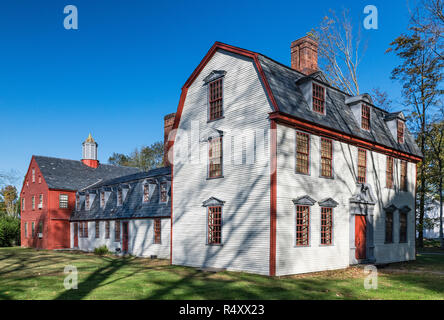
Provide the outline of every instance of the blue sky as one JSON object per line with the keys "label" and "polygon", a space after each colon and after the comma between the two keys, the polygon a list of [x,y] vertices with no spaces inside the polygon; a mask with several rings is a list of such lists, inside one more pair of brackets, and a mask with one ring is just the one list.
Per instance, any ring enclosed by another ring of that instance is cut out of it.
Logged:
{"label": "blue sky", "polygon": [[[390,79],[390,72],[399,60],[393,55],[384,53],[390,41],[406,30],[408,15],[407,1],[277,1],[152,1],[70,0],[46,1],[3,0],[0,5],[0,172],[14,170],[21,176],[25,174],[32,154],[74,159],[81,159],[81,144],[90,132],[99,144],[99,160],[105,163],[112,152],[129,153],[135,148],[163,139],[163,116],[176,110],[182,85],[214,42],[219,41],[262,53],[285,64],[290,64],[290,43],[318,25],[330,8],[340,12],[343,7],[350,9],[354,19],[361,24],[365,16],[362,9],[370,3],[378,8],[379,30],[363,30],[362,34],[368,45],[361,67],[360,75],[362,92],[370,92],[375,85],[386,90],[394,100],[399,99],[400,86]],[[63,8],[70,4],[78,6],[79,30],[64,30],[63,25]],[[21,177],[16,186],[21,188]]]}

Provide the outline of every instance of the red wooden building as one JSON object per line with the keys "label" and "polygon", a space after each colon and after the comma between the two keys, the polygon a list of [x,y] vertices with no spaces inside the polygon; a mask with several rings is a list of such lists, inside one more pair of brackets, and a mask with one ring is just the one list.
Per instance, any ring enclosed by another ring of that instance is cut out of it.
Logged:
{"label": "red wooden building", "polygon": [[23,183],[20,195],[22,203],[21,210],[21,246],[47,249],[61,249],[70,247],[70,236],[69,219],[75,207],[76,192],[103,180],[110,179],[138,172],[140,171],[135,168],[124,167],[100,164],[97,158],[97,144],[90,134],[88,138],[83,144],[83,156],[81,161],[39,156],[33,156]]}

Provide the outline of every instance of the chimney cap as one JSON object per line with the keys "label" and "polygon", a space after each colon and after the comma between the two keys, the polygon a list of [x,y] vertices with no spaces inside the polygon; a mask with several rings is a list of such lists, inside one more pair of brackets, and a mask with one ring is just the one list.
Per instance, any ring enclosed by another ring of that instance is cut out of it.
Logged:
{"label": "chimney cap", "polygon": [[171,118],[175,117],[176,113],[172,113],[168,114],[164,116],[164,120],[167,120]]}
{"label": "chimney cap", "polygon": [[318,46],[318,42],[317,41],[314,37],[315,36],[309,35],[307,35],[305,36],[293,41],[291,44],[291,47],[297,46],[303,43],[309,43],[317,47]]}

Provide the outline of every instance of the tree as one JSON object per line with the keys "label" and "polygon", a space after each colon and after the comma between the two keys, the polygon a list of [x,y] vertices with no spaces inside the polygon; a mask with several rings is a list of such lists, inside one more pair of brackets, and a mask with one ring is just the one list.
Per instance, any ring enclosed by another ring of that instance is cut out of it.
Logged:
{"label": "tree", "polygon": [[392,101],[389,97],[386,91],[382,90],[378,87],[372,89],[372,96],[374,105],[378,106],[379,107],[388,112],[391,112],[392,108]]}
{"label": "tree", "polygon": [[353,27],[350,16],[350,11],[344,8],[340,18],[336,16],[334,11],[330,9],[330,16],[325,16],[317,29],[314,29],[308,34],[317,40],[319,45],[318,50],[320,65],[330,83],[347,93],[353,96],[360,94],[360,90],[358,78],[358,67],[361,61],[361,55],[365,51],[365,47],[360,47],[361,42],[360,29],[356,31]]}
{"label": "tree", "polygon": [[3,203],[4,203],[6,211],[7,214],[11,216],[16,216],[17,214],[17,202],[18,196],[16,187],[12,186],[13,185],[9,185],[4,187],[0,190],[0,198]]}
{"label": "tree", "polygon": [[114,153],[109,157],[108,161],[110,164],[124,166],[137,167],[144,171],[147,171],[151,169],[161,167],[163,163],[164,146],[162,142],[156,142],[148,146],[142,146],[139,151],[138,147],[129,155],[122,154],[118,153]]}
{"label": "tree", "polygon": [[[409,126],[412,132],[416,135],[418,144],[424,156],[426,150],[425,143],[428,125],[433,114],[439,97],[442,93],[438,86],[442,79],[442,60],[435,53],[436,44],[427,31],[426,33],[419,22],[423,20],[424,11],[417,9],[411,19],[408,33],[402,34],[390,43],[390,47],[386,52],[394,52],[401,60],[401,64],[394,68],[391,75],[391,78],[398,81],[402,84],[402,92],[405,105],[408,111],[409,122]],[[424,218],[425,196],[427,191],[426,168],[427,164],[423,161],[418,164],[418,191],[420,199],[419,203],[418,228],[419,237],[418,240],[418,246],[423,248],[423,230]]]}

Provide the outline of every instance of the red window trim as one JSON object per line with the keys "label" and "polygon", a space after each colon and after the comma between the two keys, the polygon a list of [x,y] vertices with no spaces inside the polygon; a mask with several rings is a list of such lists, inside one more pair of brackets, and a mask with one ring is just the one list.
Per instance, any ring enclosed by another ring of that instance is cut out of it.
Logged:
{"label": "red window trim", "polygon": [[95,238],[100,238],[100,221],[95,221]]}
{"label": "red window trim", "polygon": [[390,156],[387,156],[386,159],[386,188],[393,188],[393,176],[394,162],[394,158]]}
{"label": "red window trim", "polygon": [[207,233],[208,233],[207,243],[210,245],[219,245],[223,242],[221,242],[222,238],[222,206],[211,206],[213,207],[208,207],[208,229]]}
{"label": "red window trim", "polygon": [[160,201],[163,203],[167,202],[168,198],[168,187],[167,182],[161,182],[160,187]]}
{"label": "red window trim", "polygon": [[143,202],[149,202],[149,186],[148,184],[144,184],[143,187]]}
{"label": "red window trim", "polygon": [[407,186],[408,182],[407,177],[408,172],[407,169],[408,168],[407,161],[405,161],[401,160],[400,180],[400,187],[401,191],[407,191]]}
{"label": "red window trim", "polygon": [[[333,141],[330,139],[325,138],[321,137],[321,176],[323,177],[332,178],[333,176]],[[324,143],[327,143],[330,150],[329,154],[325,155],[323,151],[323,147]],[[325,163],[326,160],[329,160],[329,172],[326,176],[324,173],[325,172],[324,167],[328,167],[328,161]]]}
{"label": "red window trim", "polygon": [[310,206],[302,205],[297,205],[296,208],[296,246],[309,246],[310,242]]}
{"label": "red window trim", "polygon": [[313,103],[312,110],[316,112],[324,115],[325,113],[325,87],[322,86],[313,82],[312,83],[312,105]]}
{"label": "red window trim", "polygon": [[329,207],[321,207],[321,245],[331,245],[333,242],[333,208]]}
{"label": "red window trim", "polygon": [[404,143],[404,122],[400,120],[397,120],[397,137],[398,143]]}
{"label": "red window trim", "polygon": [[209,121],[215,120],[219,119],[223,117],[223,79],[222,77],[208,83],[209,97]]}
{"label": "red window trim", "polygon": [[[310,173],[310,135],[306,133],[298,131],[296,131],[296,173],[309,175]],[[303,136],[307,138],[307,146],[305,152],[303,152],[299,149],[298,136],[303,137]],[[307,157],[307,159],[306,166],[302,167],[301,168],[301,163],[300,163],[303,157]]]}
{"label": "red window trim", "polygon": [[[366,177],[367,159],[367,151],[366,149],[358,148],[358,159],[357,164],[358,168],[357,173],[357,182],[360,183],[365,183],[366,181]],[[361,165],[360,160],[361,160],[360,157],[363,153],[364,157],[364,166]],[[360,169],[364,169],[362,170],[364,174],[363,176],[360,175],[361,171]]]}
{"label": "red window trim", "polygon": [[154,218],[154,244],[161,244],[161,220],[160,218],[156,218],[155,220]]}
{"label": "red window trim", "polygon": [[361,117],[362,115],[361,122],[361,128],[365,130],[370,130],[371,126],[370,106],[366,105],[367,104],[362,104],[361,107]]}

